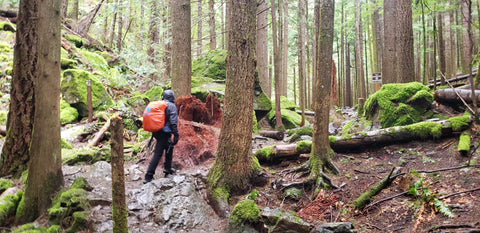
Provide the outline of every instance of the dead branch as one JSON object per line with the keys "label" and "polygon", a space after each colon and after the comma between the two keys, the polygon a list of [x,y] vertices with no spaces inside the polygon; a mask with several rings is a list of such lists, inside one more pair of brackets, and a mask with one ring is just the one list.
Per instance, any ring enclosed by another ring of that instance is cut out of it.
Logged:
{"label": "dead branch", "polygon": [[88,147],[94,147],[98,145],[106,131],[109,129],[110,125],[110,119],[107,119],[106,123],[104,125],[97,133],[90,143],[89,142]]}
{"label": "dead branch", "polygon": [[386,201],[391,200],[393,199],[404,195],[408,193],[407,192],[403,192],[398,194],[397,194],[390,197],[385,198],[374,202],[366,206],[364,209],[367,209],[373,206]]}
{"label": "dead branch", "polygon": [[259,134],[264,137],[272,138],[278,140],[282,140],[284,137],[284,132],[280,131],[273,131],[261,130],[263,131],[259,131]]}
{"label": "dead branch", "polygon": [[457,192],[450,194],[440,197],[439,198],[440,200],[444,199],[457,195],[465,193],[472,192],[480,190],[480,188],[473,188],[475,189],[466,190],[458,192]]}
{"label": "dead branch", "polygon": [[401,168],[398,168],[394,166],[390,172],[389,175],[373,186],[365,192],[360,195],[354,202],[354,206],[358,209],[362,209],[370,202],[372,198],[382,190],[389,186],[393,181],[396,177],[396,175],[400,172]]}

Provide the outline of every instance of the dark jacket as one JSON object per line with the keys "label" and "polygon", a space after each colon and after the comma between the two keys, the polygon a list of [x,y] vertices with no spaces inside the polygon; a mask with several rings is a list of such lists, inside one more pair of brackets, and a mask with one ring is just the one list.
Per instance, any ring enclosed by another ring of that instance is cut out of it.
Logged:
{"label": "dark jacket", "polygon": [[165,125],[164,130],[165,132],[178,133],[177,129],[178,121],[178,116],[177,109],[174,103],[175,99],[173,91],[169,90],[165,90],[163,94],[163,100],[167,101],[167,106],[165,110]]}

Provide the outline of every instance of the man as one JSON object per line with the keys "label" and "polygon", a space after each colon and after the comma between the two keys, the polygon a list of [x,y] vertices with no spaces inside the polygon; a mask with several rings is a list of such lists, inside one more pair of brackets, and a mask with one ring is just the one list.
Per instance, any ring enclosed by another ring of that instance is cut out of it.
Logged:
{"label": "man", "polygon": [[[171,166],[172,162],[173,146],[178,142],[179,136],[177,127],[178,121],[178,116],[177,109],[174,103],[175,99],[174,94],[172,90],[165,90],[163,93],[163,99],[167,104],[165,111],[165,125],[163,129],[151,134],[156,140],[156,144],[153,157],[148,167],[145,177],[144,183],[147,183],[153,180],[156,168],[160,160],[163,153],[165,152],[164,173],[166,178],[169,175],[175,173]],[[172,139],[172,134],[173,136],[173,142]]]}

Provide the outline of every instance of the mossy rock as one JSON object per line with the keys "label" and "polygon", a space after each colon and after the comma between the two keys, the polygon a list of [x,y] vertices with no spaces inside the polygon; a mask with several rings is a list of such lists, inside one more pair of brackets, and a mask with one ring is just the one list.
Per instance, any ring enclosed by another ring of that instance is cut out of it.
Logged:
{"label": "mossy rock", "polygon": [[113,101],[102,84],[95,76],[88,72],[83,70],[75,69],[69,69],[62,72],[61,90],[63,99],[73,107],[77,109],[80,117],[84,117],[88,116],[87,93],[87,86],[86,84],[87,80],[91,80],[92,98],[92,106],[94,110],[99,110],[104,109],[108,106],[112,105]]}
{"label": "mossy rock", "polygon": [[13,181],[7,179],[1,178],[0,179],[0,194],[2,193],[9,188],[14,186],[14,185]]}
{"label": "mossy rock", "polygon": [[81,212],[89,210],[90,206],[88,196],[88,192],[83,189],[77,188],[71,188],[63,192],[59,192],[52,202],[52,207],[48,209],[49,219],[49,223],[53,225],[58,225],[69,226],[72,224],[71,219],[75,212]]}
{"label": "mossy rock", "polygon": [[15,28],[14,27],[15,25],[9,22],[5,21],[0,21],[0,31],[3,31],[16,32]]}
{"label": "mossy rock", "polygon": [[300,200],[303,195],[303,190],[294,187],[286,189],[283,193],[283,198],[291,199],[292,200],[296,201]]}
{"label": "mossy rock", "polygon": [[192,64],[192,76],[203,77],[207,77],[212,79],[216,79],[225,80],[225,72],[226,74],[225,65],[225,61],[227,54],[227,50],[212,50],[203,56],[199,58],[194,60]]}
{"label": "mossy rock", "polygon": [[77,177],[74,181],[70,187],[70,189],[75,189],[73,188],[82,189],[88,191],[92,191],[93,189],[93,188],[84,177]]}
{"label": "mossy rock", "polygon": [[[285,129],[293,129],[299,127],[301,123],[301,115],[293,111],[286,109],[281,109],[282,120],[283,126],[284,124]],[[266,116],[271,126],[274,127],[276,123],[275,109],[272,109]],[[307,120],[304,124],[308,124]]]}
{"label": "mossy rock", "polygon": [[258,207],[253,200],[243,200],[236,204],[229,218],[232,222],[237,223],[247,222],[252,223],[257,222],[259,219],[261,212]]}
{"label": "mossy rock", "polygon": [[62,231],[61,226],[57,225],[53,225],[47,228],[45,227],[40,227],[37,222],[32,222],[34,223],[29,223],[22,225],[14,227],[11,229],[10,233],[62,233]]}
{"label": "mossy rock", "polygon": [[67,51],[62,47],[61,48],[61,59],[69,59],[69,56]]}
{"label": "mossy rock", "polygon": [[66,100],[61,99],[60,104],[60,116],[61,124],[64,124],[73,122],[78,120],[79,113],[78,113],[77,109],[70,106],[70,104],[65,101]]}
{"label": "mossy rock", "polygon": [[17,208],[24,193],[23,190],[18,190],[15,194],[11,194],[5,195],[0,199],[0,225],[5,226],[6,224],[6,220],[7,222],[10,218],[15,217]]}
{"label": "mossy rock", "polygon": [[151,89],[144,93],[145,94],[143,95],[147,97],[149,102],[153,101],[160,100],[163,98],[163,93],[164,89],[163,88],[159,86],[154,86],[156,87],[152,87]]}
{"label": "mossy rock", "polygon": [[[281,109],[287,109],[292,111],[296,111],[295,110],[300,107],[294,103],[288,99],[288,98],[284,96],[280,96],[280,105]],[[272,101],[272,108],[275,108],[275,103],[276,102]]]}
{"label": "mossy rock", "polygon": [[62,150],[62,159],[64,164],[72,166],[82,164],[93,164],[99,161],[105,161],[110,162],[111,158],[110,146],[105,146],[101,148],[95,147],[90,149],[86,148],[75,149],[69,150]]}
{"label": "mossy rock", "polygon": [[381,89],[369,97],[364,106],[363,113],[367,120],[371,120],[376,123],[376,117],[384,129],[392,126],[399,126],[406,125],[422,121],[422,116],[428,111],[433,100],[433,96],[428,87],[418,82],[413,82],[409,83],[403,83],[387,84],[383,85]]}
{"label": "mossy rock", "polygon": [[89,41],[88,40],[84,38],[82,38],[76,35],[71,34],[67,34],[63,37],[72,43],[78,48],[80,48],[85,44]]}
{"label": "mossy rock", "polygon": [[4,71],[5,75],[10,75],[11,77],[13,70],[13,68],[11,67],[7,67]]}
{"label": "mossy rock", "polygon": [[66,141],[65,139],[61,138],[61,148],[64,149],[71,149],[73,148],[71,144]]}
{"label": "mossy rock", "polygon": [[79,50],[79,51],[81,54],[88,62],[92,67],[98,71],[102,72],[104,74],[108,74],[110,68],[107,62],[104,57],[100,54],[95,52],[93,52],[83,49]]}
{"label": "mossy rock", "polygon": [[259,129],[258,128],[258,124],[257,119],[254,111],[253,114],[253,120],[252,129],[253,133],[258,133]]}
{"label": "mossy rock", "polygon": [[78,62],[72,59],[62,58],[61,59],[61,69],[65,70],[66,69],[71,69],[77,66],[78,64]]}

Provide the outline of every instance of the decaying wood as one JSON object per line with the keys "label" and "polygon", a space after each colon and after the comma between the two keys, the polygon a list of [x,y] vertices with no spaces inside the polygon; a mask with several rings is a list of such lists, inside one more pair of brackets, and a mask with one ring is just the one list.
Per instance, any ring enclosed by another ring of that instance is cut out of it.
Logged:
{"label": "decaying wood", "polygon": [[[378,147],[390,144],[406,142],[421,139],[421,138],[405,129],[409,126],[407,126],[397,126],[393,127],[366,132],[363,132],[358,134],[346,136],[334,136],[335,140],[331,144],[332,149],[336,152],[351,151],[357,151],[364,148]],[[460,129],[452,129],[452,126],[448,120],[436,121],[442,125],[442,132],[441,137],[445,137],[450,136],[455,132],[461,132],[466,129],[468,125],[465,126]],[[469,118],[468,123],[470,124],[473,118]]]}
{"label": "decaying wood", "polygon": [[[461,102],[461,98],[463,98],[464,99],[466,103],[470,103],[471,104],[473,102],[471,90],[465,89],[460,89],[446,88],[448,89],[443,89],[437,90],[434,94],[434,99],[438,102],[448,104],[457,104]],[[475,93],[475,97],[473,98],[476,98],[478,104],[480,94],[480,90],[476,90]]]}
{"label": "decaying wood", "polygon": [[358,209],[362,209],[370,202],[372,198],[382,190],[388,187],[394,180],[396,176],[396,174],[400,173],[401,168],[399,168],[393,167],[388,176],[386,177],[363,193],[354,201],[354,206]]}
{"label": "decaying wood", "polygon": [[264,137],[272,138],[278,140],[283,140],[284,136],[284,132],[280,131],[271,131],[261,130],[263,131],[259,131],[259,134]]}
{"label": "decaying wood", "polygon": [[93,147],[97,146],[105,133],[109,129],[111,120],[109,119],[107,119],[107,120],[103,127],[97,132],[95,136],[92,140],[88,145],[88,147]]}
{"label": "decaying wood", "polygon": [[[304,111],[305,115],[310,116],[314,116],[315,114],[315,112],[311,111]],[[296,113],[301,114],[302,114],[302,111],[300,110],[296,110]]]}
{"label": "decaying wood", "polygon": [[77,23],[75,29],[76,32],[82,35],[87,35],[90,27],[98,13],[104,1],[105,0],[101,0],[96,6],[95,8],[91,10],[88,14],[81,18]]}
{"label": "decaying wood", "polygon": [[276,145],[272,146],[271,150],[263,151],[260,150],[255,153],[256,157],[258,158],[259,162],[264,163],[280,162],[281,160],[290,159],[294,159],[298,158],[299,155],[304,154],[310,153],[311,149],[310,145],[307,147],[303,147],[299,148],[296,144],[286,144],[284,145]]}
{"label": "decaying wood", "polygon": [[404,192],[397,194],[380,200],[379,200],[367,205],[364,209],[367,209],[375,205],[386,201],[391,200],[398,197],[403,196],[409,192]]}

